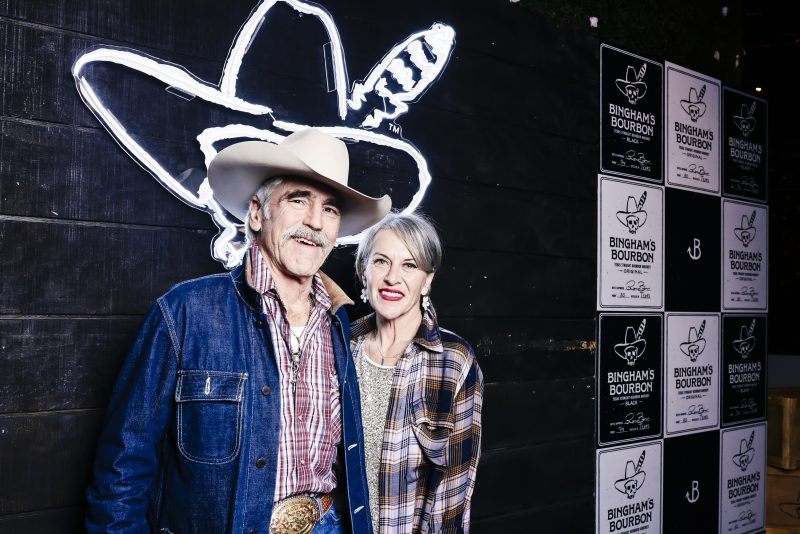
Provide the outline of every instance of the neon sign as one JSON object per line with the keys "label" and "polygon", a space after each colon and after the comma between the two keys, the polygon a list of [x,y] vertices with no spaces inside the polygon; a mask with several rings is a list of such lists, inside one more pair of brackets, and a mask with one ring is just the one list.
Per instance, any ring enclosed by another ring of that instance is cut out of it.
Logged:
{"label": "neon sign", "polygon": [[[372,144],[402,152],[412,159],[417,169],[418,188],[403,211],[412,211],[420,204],[432,179],[426,160],[415,146],[394,132],[400,129],[385,126],[405,113],[439,77],[449,61],[455,42],[455,33],[452,27],[438,23],[426,30],[414,33],[391,49],[363,81],[356,82],[348,95],[345,56],[338,30],[330,14],[319,5],[297,0],[264,0],[256,6],[240,29],[230,49],[218,85],[204,81],[183,67],[134,50],[112,47],[99,47],[82,54],[76,60],[72,69],[78,91],[85,103],[125,151],[164,186],[185,203],[209,213],[220,230],[211,243],[212,256],[229,268],[238,264],[245,252],[240,222],[227,213],[216,201],[205,175],[197,188],[191,186],[184,173],[177,173],[164,164],[165,156],[156,156],[109,108],[116,102],[106,101],[86,74],[92,65],[116,65],[159,83],[169,93],[189,100],[196,99],[242,114],[249,119],[206,127],[196,137],[206,168],[218,151],[215,147],[219,142],[256,139],[277,143],[292,132],[311,126],[346,141]],[[288,5],[298,13],[316,18],[321,24],[329,40],[324,50],[329,60],[339,122],[335,124],[302,124],[291,116],[291,111],[276,112],[268,105],[252,102],[241,97],[237,85],[244,58],[272,8],[278,4]],[[338,244],[355,244],[361,239],[360,234],[339,237]]]}

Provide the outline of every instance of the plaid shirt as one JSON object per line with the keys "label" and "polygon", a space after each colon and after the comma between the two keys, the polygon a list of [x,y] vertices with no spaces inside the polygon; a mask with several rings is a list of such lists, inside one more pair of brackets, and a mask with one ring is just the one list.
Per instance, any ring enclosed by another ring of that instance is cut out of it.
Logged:
{"label": "plaid shirt", "polygon": [[330,493],[336,486],[336,477],[333,467],[342,430],[340,396],[330,333],[331,323],[329,312],[331,300],[319,275],[315,275],[312,284],[314,304],[304,333],[301,359],[294,395],[292,385],[290,325],[285,317],[285,311],[266,263],[255,241],[250,250],[250,256],[254,288],[262,295],[264,311],[270,319],[269,327],[280,376],[281,413],[279,447],[274,500],[278,500],[300,493]]}
{"label": "plaid shirt", "polygon": [[[402,534],[436,532],[469,532],[470,508],[480,451],[481,415],[483,388],[483,376],[470,346],[454,333],[439,328],[433,315],[426,312],[419,330],[396,366],[384,434],[380,465],[379,500],[380,534]],[[360,340],[375,329],[374,314],[355,322],[352,327],[351,348],[356,348]]]}

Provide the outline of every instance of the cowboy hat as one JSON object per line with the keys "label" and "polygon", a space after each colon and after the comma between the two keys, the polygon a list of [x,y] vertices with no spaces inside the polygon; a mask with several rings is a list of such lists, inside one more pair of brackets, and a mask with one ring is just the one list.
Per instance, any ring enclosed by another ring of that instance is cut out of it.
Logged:
{"label": "cowboy hat", "polygon": [[641,488],[646,477],[646,473],[643,471],[637,471],[633,461],[628,460],[626,464],[625,471],[625,477],[614,482],[614,485],[617,490],[625,494],[625,484],[630,480],[635,480],[637,489]]}
{"label": "cowboy hat", "polygon": [[208,166],[209,183],[216,199],[224,208],[242,222],[246,221],[251,197],[265,181],[277,177],[300,177],[312,180],[337,192],[343,200],[342,212],[339,235],[351,235],[362,231],[380,221],[391,209],[391,199],[386,195],[380,198],[369,197],[348,186],[349,157],[345,143],[314,128],[307,128],[291,134],[278,144],[261,141],[245,141],[234,144],[220,151]]}
{"label": "cowboy hat", "polygon": [[692,345],[699,347],[697,353],[700,354],[704,351],[706,344],[706,339],[698,337],[698,333],[695,327],[690,327],[688,341],[680,344],[680,349],[685,355],[690,356],[689,350]]}
{"label": "cowboy hat", "polygon": [[630,216],[636,216],[639,220],[639,226],[642,226],[645,222],[647,218],[647,212],[638,208],[637,200],[632,196],[628,196],[627,203],[625,211],[618,211],[616,215],[618,219],[622,224],[627,225],[627,218]]}
{"label": "cowboy hat", "polygon": [[682,107],[686,113],[691,115],[690,110],[690,106],[695,106],[698,111],[697,116],[699,117],[704,115],[706,110],[706,104],[700,99],[698,94],[695,88],[691,86],[689,93],[689,99],[680,101]]}
{"label": "cowboy hat", "polygon": [[[740,450],[739,454],[734,455],[732,461],[733,459],[734,464],[743,469],[745,469],[749,466],[753,459],[755,454],[755,450],[749,445],[747,439],[742,439],[740,443]],[[743,467],[743,459],[745,461]]]}
{"label": "cowboy hat", "polygon": [[756,232],[756,228],[749,221],[748,215],[742,215],[742,219],[741,226],[734,229],[734,233],[739,240],[742,241],[742,233],[746,231],[749,233],[749,240],[752,241],[755,237]]}
{"label": "cowboy hat", "polygon": [[747,327],[744,325],[742,325],[740,335],[738,340],[734,340],[733,343],[734,350],[740,354],[745,357],[749,354],[753,347],[755,343],[755,336],[749,333]]}
{"label": "cowboy hat", "polygon": [[625,349],[629,346],[634,346],[636,349],[639,356],[643,355],[646,345],[646,340],[643,338],[636,338],[636,336],[633,327],[628,326],[626,330],[624,343],[619,343],[614,346],[614,350],[618,356],[625,358]]}
{"label": "cowboy hat", "polygon": [[636,90],[639,100],[644,96],[647,90],[647,85],[638,79],[634,67],[628,66],[626,71],[626,75],[625,79],[616,79],[615,82],[617,87],[622,93],[627,95],[626,87],[631,86]]}

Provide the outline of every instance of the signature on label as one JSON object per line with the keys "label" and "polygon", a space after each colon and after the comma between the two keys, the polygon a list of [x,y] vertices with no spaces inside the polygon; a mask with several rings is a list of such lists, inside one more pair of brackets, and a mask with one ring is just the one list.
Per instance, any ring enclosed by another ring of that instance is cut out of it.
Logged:
{"label": "signature on label", "polygon": [[696,164],[690,164],[687,170],[691,173],[702,177],[706,176],[710,173],[704,170],[704,167]]}
{"label": "signature on label", "polygon": [[650,164],[650,160],[642,153],[634,150],[628,150],[625,155],[626,160],[635,162],[641,165],[646,165]]}
{"label": "signature on label", "polygon": [[625,289],[631,291],[637,291],[641,293],[649,292],[650,288],[645,285],[644,281],[628,280],[630,281],[626,282]]}

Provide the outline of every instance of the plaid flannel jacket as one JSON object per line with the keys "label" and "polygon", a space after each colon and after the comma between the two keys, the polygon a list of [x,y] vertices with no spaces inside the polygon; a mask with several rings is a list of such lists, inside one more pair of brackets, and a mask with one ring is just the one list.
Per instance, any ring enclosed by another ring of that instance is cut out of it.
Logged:
{"label": "plaid flannel jacket", "polygon": [[[427,311],[418,332],[396,366],[384,434],[380,465],[379,498],[380,534],[437,533],[469,533],[470,507],[480,453],[483,376],[471,348],[467,342],[452,332],[439,328],[433,315]],[[356,321],[352,327],[351,347],[355,347],[359,339],[376,329],[374,314]]]}

